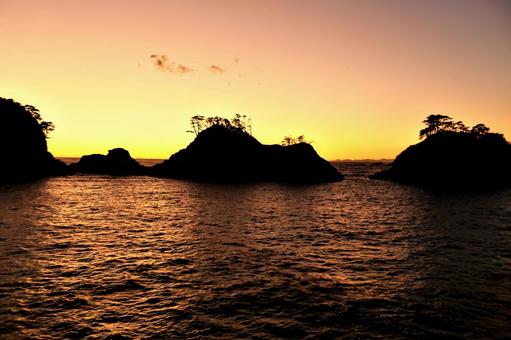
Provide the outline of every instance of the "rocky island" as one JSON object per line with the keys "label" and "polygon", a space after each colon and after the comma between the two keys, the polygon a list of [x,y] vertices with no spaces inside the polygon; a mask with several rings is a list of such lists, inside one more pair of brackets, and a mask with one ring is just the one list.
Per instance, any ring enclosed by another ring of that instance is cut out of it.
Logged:
{"label": "rocky island", "polygon": [[148,172],[148,168],[139,164],[136,160],[131,157],[128,151],[122,148],[116,148],[108,151],[108,155],[96,154],[82,156],[78,162],[70,164],[71,170],[77,173],[102,174],[117,176],[140,175],[146,175]]}
{"label": "rocky island", "polygon": [[454,122],[451,117],[442,115],[431,115],[423,122],[427,125],[420,133],[421,142],[408,148],[399,154],[388,169],[371,176],[372,179],[388,180],[405,184],[409,184],[436,190],[473,190],[497,188],[511,184],[511,147],[502,134],[490,132],[490,129],[483,124],[478,124],[471,128],[466,127],[462,122]]}
{"label": "rocky island", "polygon": [[54,126],[51,122],[43,121],[38,110],[34,107],[30,105],[23,105],[11,99],[0,98],[0,114],[2,121],[3,130],[0,136],[0,143],[2,158],[0,169],[0,184],[19,183],[31,181],[53,176],[66,175],[70,174],[70,171],[66,164],[54,158],[52,154],[48,152],[46,139],[49,132],[53,130]]}
{"label": "rocky island", "polygon": [[300,184],[338,181],[343,179],[342,175],[328,162],[319,156],[310,144],[303,142],[295,143],[288,145],[265,145],[261,143],[250,134],[249,130],[238,115],[231,121],[218,117],[205,118],[201,116],[196,120],[196,124],[192,123],[196,137],[194,141],[185,148],[176,153],[163,163],[155,165],[151,170],[151,175],[161,177],[187,179],[201,181],[227,183],[258,182],[278,182]]}

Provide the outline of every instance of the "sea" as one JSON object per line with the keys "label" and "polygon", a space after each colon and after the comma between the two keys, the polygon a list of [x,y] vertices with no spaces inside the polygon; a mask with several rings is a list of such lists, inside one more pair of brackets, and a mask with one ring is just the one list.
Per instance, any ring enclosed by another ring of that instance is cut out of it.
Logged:
{"label": "sea", "polygon": [[346,178],[342,182],[299,186],[268,183],[225,185],[146,177],[118,177],[91,175],[52,178],[29,184],[0,187],[0,339],[272,339],[276,338],[341,339],[470,339],[511,337],[511,189],[483,193],[441,194],[390,182],[370,180],[366,177],[388,166],[385,162],[334,162]]}

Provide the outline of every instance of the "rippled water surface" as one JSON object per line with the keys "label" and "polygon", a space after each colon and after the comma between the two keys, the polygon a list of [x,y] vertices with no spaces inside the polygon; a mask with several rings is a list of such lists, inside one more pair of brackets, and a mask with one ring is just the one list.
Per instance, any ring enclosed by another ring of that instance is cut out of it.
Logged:
{"label": "rippled water surface", "polygon": [[489,194],[440,196],[410,187],[365,179],[365,175],[376,170],[378,165],[340,164],[341,171],[348,175],[344,182],[296,187],[274,184],[228,186],[144,177],[75,176],[50,179],[29,185],[0,187],[0,338],[246,338],[290,337],[406,338],[457,337],[461,338],[504,337],[511,335],[511,189]]}

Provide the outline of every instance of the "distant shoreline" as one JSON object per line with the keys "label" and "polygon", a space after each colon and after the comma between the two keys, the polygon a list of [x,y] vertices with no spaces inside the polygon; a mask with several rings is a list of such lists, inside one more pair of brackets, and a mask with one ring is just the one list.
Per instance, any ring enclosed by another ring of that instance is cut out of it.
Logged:
{"label": "distant shoreline", "polygon": [[[379,163],[377,162],[385,163],[389,163],[393,161],[392,159],[337,159],[335,160],[329,160],[330,163]],[[134,158],[142,165],[147,166],[151,166],[162,162],[167,159],[149,158]],[[59,160],[60,160],[68,165],[75,162],[79,161],[81,157],[54,157]]]}
{"label": "distant shoreline", "polygon": [[338,159],[334,160],[329,160],[329,162],[334,163],[375,163],[379,162],[384,163],[390,163],[394,160],[392,159]]}

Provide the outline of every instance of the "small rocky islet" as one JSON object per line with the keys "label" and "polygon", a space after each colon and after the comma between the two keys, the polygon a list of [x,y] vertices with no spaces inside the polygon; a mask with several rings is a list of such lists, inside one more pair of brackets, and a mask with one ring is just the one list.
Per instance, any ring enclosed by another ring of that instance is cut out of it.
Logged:
{"label": "small rocky islet", "polygon": [[134,159],[130,155],[128,151],[122,148],[116,148],[108,151],[107,155],[98,154],[94,154],[82,156],[78,162],[69,164],[70,170],[74,173],[103,174],[107,175],[118,176],[141,175],[147,175],[149,172],[149,168],[141,165]]}

